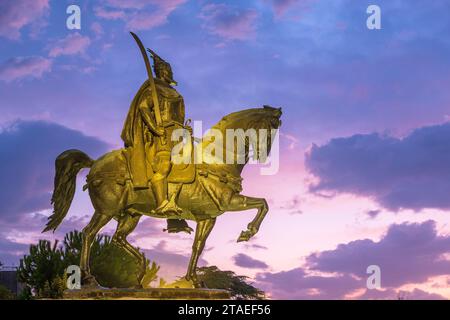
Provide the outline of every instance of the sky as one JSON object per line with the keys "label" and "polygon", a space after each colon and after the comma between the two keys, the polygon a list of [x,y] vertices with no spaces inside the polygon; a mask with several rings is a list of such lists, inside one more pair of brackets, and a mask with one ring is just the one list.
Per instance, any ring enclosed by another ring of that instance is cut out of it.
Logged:
{"label": "sky", "polygon": [[[55,234],[40,234],[51,211],[50,200],[53,185],[55,156],[67,149],[77,148],[96,158],[110,150],[122,147],[120,132],[131,100],[146,76],[143,60],[128,31],[135,31],[145,44],[171,63],[179,91],[185,99],[187,117],[202,121],[205,130],[225,115],[238,110],[266,105],[283,108],[280,136],[280,168],[276,175],[261,175],[258,166],[247,166],[244,171],[243,194],[267,199],[270,210],[257,236],[247,243],[236,243],[236,239],[256,212],[223,213],[209,238],[201,262],[244,275],[272,299],[450,299],[450,90],[450,3],[445,0],[334,0],[251,0],[247,1],[175,0],[105,0],[95,1],[17,0],[0,2],[0,261],[7,265],[17,265],[19,260],[38,239],[61,239],[66,231],[83,228],[93,212],[88,195],[81,190],[87,170],[79,175],[76,195],[68,215]],[[148,258],[161,264],[163,276],[170,278],[183,275],[189,258],[193,236],[165,234],[164,221],[145,217],[129,239],[145,252]],[[77,4],[81,10],[81,30],[69,30],[66,26],[67,6]],[[366,25],[368,5],[377,4],[381,10],[381,30],[369,30]],[[381,289],[368,289],[366,269],[375,264],[381,269]],[[102,232],[113,233],[115,226],[111,221]]]}

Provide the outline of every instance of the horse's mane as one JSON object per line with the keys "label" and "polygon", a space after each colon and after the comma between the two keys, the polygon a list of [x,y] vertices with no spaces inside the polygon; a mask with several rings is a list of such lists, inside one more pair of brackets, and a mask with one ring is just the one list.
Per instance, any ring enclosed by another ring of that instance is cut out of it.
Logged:
{"label": "horse's mane", "polygon": [[[228,129],[241,129],[245,132],[249,129],[254,129],[259,136],[259,129],[266,129],[268,134],[269,142],[268,150],[270,153],[271,137],[271,129],[278,129],[280,124],[279,119],[281,115],[281,109],[272,108],[272,107],[265,106],[262,108],[255,108],[247,109],[231,113],[225,116],[207,132],[205,134],[201,140],[201,144],[204,151],[209,144],[213,143],[213,139],[209,136],[212,132],[212,130],[217,130],[221,132],[223,139],[227,136],[226,131]],[[245,139],[245,156],[248,160],[249,143],[248,138]],[[233,152],[236,150],[227,150],[225,142],[224,140],[222,142],[223,150],[225,153],[229,152]],[[239,172],[242,168],[242,165],[234,165],[230,166],[239,168]]]}
{"label": "horse's mane", "polygon": [[253,108],[242,110],[235,112],[229,114],[223,117],[218,123],[211,127],[211,129],[217,129],[221,131],[225,129],[247,129],[252,128],[256,130],[261,129],[272,129],[270,121],[271,119],[270,114],[277,109],[269,107],[265,107],[261,108]]}

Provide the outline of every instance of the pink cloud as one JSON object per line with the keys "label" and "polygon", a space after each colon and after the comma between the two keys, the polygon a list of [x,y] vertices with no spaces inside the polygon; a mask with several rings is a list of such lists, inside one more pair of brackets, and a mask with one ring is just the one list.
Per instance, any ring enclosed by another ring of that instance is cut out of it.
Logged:
{"label": "pink cloud", "polygon": [[[445,258],[449,251],[450,236],[438,234],[436,223],[431,220],[420,223],[404,223],[391,225],[379,241],[363,239],[338,244],[335,249],[316,252],[305,257],[301,266],[288,270],[276,272],[261,272],[256,274],[256,279],[259,287],[271,293],[273,298],[290,299],[396,299],[400,297],[407,299],[440,299],[444,298],[433,290],[428,284],[431,279],[441,276],[447,276],[450,264],[450,260]],[[367,267],[373,264],[378,265],[381,269],[381,290],[366,290]],[[404,286],[423,286],[427,291],[421,289]]]}
{"label": "pink cloud", "polygon": [[96,7],[95,6],[94,11],[96,15],[97,16],[104,19],[111,20],[124,19],[126,15],[124,10],[115,10],[107,9],[100,7]]}
{"label": "pink cloud", "polygon": [[253,38],[255,36],[256,22],[258,15],[256,11],[251,9],[243,10],[238,9],[225,4],[208,4],[203,7],[200,17],[204,22],[203,27],[211,33],[227,40],[245,40]]}
{"label": "pink cloud", "polygon": [[106,2],[108,6],[124,9],[141,9],[151,5],[155,5],[161,8],[166,8],[170,9],[170,8],[174,9],[186,1],[187,0],[163,0],[165,1],[157,0],[129,0],[125,1],[121,0],[107,0]]}
{"label": "pink cloud", "polygon": [[104,32],[103,28],[101,24],[97,22],[93,22],[95,23],[92,23],[90,28],[94,33],[97,38],[104,34]]}
{"label": "pink cloud", "polygon": [[4,1],[0,2],[0,36],[12,39],[16,39],[20,38],[22,28],[30,24],[35,24],[37,29],[40,25],[39,20],[48,12],[49,6],[49,0],[36,0],[32,1],[22,0],[17,0],[15,1]]}
{"label": "pink cloud", "polygon": [[300,13],[306,10],[310,7],[311,3],[315,1],[316,0],[271,0],[273,8],[275,15],[276,18],[280,18],[284,16],[289,12],[287,11],[295,11],[297,15],[300,11]]}
{"label": "pink cloud", "polygon": [[126,27],[131,30],[148,30],[153,28],[164,24],[167,20],[168,14],[160,14],[160,12],[147,12],[139,12],[133,15],[131,19],[127,22]]}
{"label": "pink cloud", "polygon": [[25,78],[40,78],[45,73],[51,71],[52,61],[42,57],[34,56],[29,57],[16,57],[9,60],[0,66],[0,80],[8,82]]}
{"label": "pink cloud", "polygon": [[82,36],[78,33],[71,33],[67,37],[56,42],[49,52],[49,57],[55,57],[63,55],[68,55],[83,54],[91,42],[89,38],[90,37]]}
{"label": "pink cloud", "polygon": [[148,30],[166,23],[168,17],[172,12],[187,0],[169,0],[165,1],[149,0],[133,0],[125,2],[116,0],[106,0],[106,7],[97,7],[94,9],[97,16],[109,20],[122,20],[126,22],[126,28],[134,30]]}

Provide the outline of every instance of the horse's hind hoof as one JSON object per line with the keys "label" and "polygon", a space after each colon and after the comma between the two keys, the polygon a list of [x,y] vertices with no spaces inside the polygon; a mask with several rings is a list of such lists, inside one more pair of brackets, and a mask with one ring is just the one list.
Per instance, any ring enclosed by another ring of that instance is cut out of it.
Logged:
{"label": "horse's hind hoof", "polygon": [[82,288],[102,288],[96,280],[94,276],[90,275],[86,277],[82,280]]}

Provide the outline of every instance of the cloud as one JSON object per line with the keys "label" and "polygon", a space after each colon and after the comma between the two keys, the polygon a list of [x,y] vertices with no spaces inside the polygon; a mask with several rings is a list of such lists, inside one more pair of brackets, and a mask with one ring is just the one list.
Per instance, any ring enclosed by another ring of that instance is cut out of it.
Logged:
{"label": "cloud", "polygon": [[106,9],[102,7],[95,7],[94,10],[96,16],[105,19],[110,20],[125,19],[126,14],[125,13],[123,10],[116,10]]}
{"label": "cloud", "polygon": [[271,0],[273,8],[275,15],[275,17],[279,18],[283,16],[289,11],[294,10],[298,15],[298,13],[303,11],[309,7],[312,3],[316,1],[317,0]]}
{"label": "cloud", "polygon": [[267,269],[268,265],[264,262],[259,260],[257,260],[245,254],[240,253],[240,254],[233,256],[233,258],[235,265],[245,268],[260,269]]}
{"label": "cloud", "polygon": [[311,190],[315,192],[326,191],[341,193],[349,193],[372,198],[386,208],[393,210],[407,209],[420,210],[425,208],[450,209],[450,123],[426,127],[414,130],[411,134],[402,139],[376,134],[356,135],[346,138],[337,138],[322,146],[313,145],[310,151],[306,156],[306,165],[310,172],[321,180],[316,184],[311,186]]}
{"label": "cloud", "polygon": [[286,211],[291,214],[301,214],[303,213],[301,209],[300,210],[301,200],[299,195],[294,195],[292,198],[287,201],[283,202],[285,203],[280,204],[279,209],[285,210]]}
{"label": "cloud", "polygon": [[[426,283],[432,277],[450,274],[450,261],[443,257],[450,252],[450,236],[441,236],[437,234],[435,222],[431,221],[421,223],[404,223],[390,226],[386,234],[377,242],[367,239],[354,241],[344,244],[340,244],[333,250],[319,252],[307,256],[303,265],[290,270],[272,273],[268,272],[259,273],[255,276],[259,286],[271,293],[272,297],[283,299],[341,299],[345,298],[360,299],[397,299],[402,296],[408,299],[431,299],[444,297],[417,289],[410,291],[403,290],[401,286]],[[378,265],[381,269],[381,284],[382,290],[366,290],[366,283],[367,276],[366,272],[368,265]]]}
{"label": "cloud", "polygon": [[89,221],[91,217],[87,215],[83,216],[71,216],[67,217],[55,233],[49,233],[41,234],[42,227],[47,223],[48,214],[38,213],[29,213],[27,214],[19,214],[12,217],[4,217],[0,216],[0,261],[4,261],[9,265],[17,265],[21,257],[29,251],[29,243],[36,243],[41,239],[46,239],[52,241],[55,239],[63,239],[66,233],[75,230],[81,230]]}
{"label": "cloud", "polygon": [[226,40],[246,40],[254,38],[256,31],[256,23],[258,16],[257,10],[249,9],[241,9],[224,4],[207,4],[202,9],[200,17],[203,21],[203,28],[212,34],[220,37]]}
{"label": "cloud", "polygon": [[84,54],[85,50],[90,46],[91,41],[89,37],[80,35],[79,33],[71,33],[66,37],[58,41],[50,48],[49,53],[49,57],[56,57],[64,55],[69,55]]}
{"label": "cloud", "polygon": [[49,7],[49,0],[36,0],[32,1],[22,0],[17,0],[13,1],[0,1],[0,37],[3,37],[11,39],[16,39],[20,38],[21,30],[28,25],[34,25],[36,29],[39,24],[39,20],[43,18],[48,13]]}
{"label": "cloud", "polygon": [[446,300],[446,298],[441,295],[424,291],[420,289],[415,288],[415,289],[409,291],[405,290],[395,290],[391,289],[383,290],[368,290],[362,295],[357,298],[363,300]]}
{"label": "cloud", "polygon": [[126,22],[126,27],[131,30],[148,30],[166,23],[168,14],[161,14],[161,12],[137,12]]}
{"label": "cloud", "polygon": [[397,287],[411,283],[422,283],[435,276],[450,274],[450,260],[445,259],[444,255],[450,253],[450,236],[441,236],[437,234],[435,222],[430,220],[423,223],[404,223],[391,226],[381,240],[377,242],[368,239],[355,241],[338,245],[336,249],[313,254],[307,257],[306,264],[311,270],[323,272],[335,272],[347,274],[362,278],[367,277],[366,270],[369,265],[377,265],[381,268],[382,288]]}
{"label": "cloud", "polygon": [[244,244],[245,248],[248,249],[258,249],[265,250],[269,249],[267,247],[262,245],[256,244],[252,243],[254,244]]}
{"label": "cloud", "polygon": [[54,168],[54,163],[56,156],[65,150],[73,148],[82,150],[94,158],[107,150],[108,145],[97,138],[86,136],[82,133],[54,123],[39,121],[24,121],[20,120],[0,131],[0,161],[1,165],[0,170],[0,191],[0,220],[11,222],[20,220],[21,215],[50,208],[50,199],[53,188]]}
{"label": "cloud", "polygon": [[9,82],[26,78],[41,78],[43,74],[51,71],[52,61],[48,59],[42,57],[34,56],[28,57],[18,57],[12,58],[3,63],[0,67],[0,80],[7,82]]}
{"label": "cloud", "polygon": [[375,219],[381,212],[381,210],[369,210],[365,212],[367,216],[368,216],[372,219]]}
{"label": "cloud", "polygon": [[1,245],[0,250],[0,262],[7,266],[13,266],[17,264],[18,259],[22,257],[24,253],[28,251],[29,246],[27,244],[23,244],[11,241],[0,234],[0,241]]}
{"label": "cloud", "polygon": [[129,1],[107,0],[103,6],[94,7],[95,14],[101,18],[111,20],[122,20],[126,22],[126,28],[136,31],[137,30],[148,30],[166,23],[169,15],[181,5],[187,1],[185,0],[169,0],[165,1],[149,0],[135,0]]}
{"label": "cloud", "polygon": [[[176,278],[184,276],[187,270],[190,258],[190,254],[181,253],[177,251],[168,248],[166,240],[161,240],[155,247],[151,249],[142,249],[148,259],[155,262],[162,267],[158,275],[163,278],[167,281],[172,281],[178,279]],[[200,257],[198,265],[201,266],[207,265],[207,261]]]}
{"label": "cloud", "polygon": [[95,22],[91,24],[90,28],[97,38],[103,35],[104,34],[104,30],[101,24],[97,22]]}
{"label": "cloud", "polygon": [[348,275],[330,276],[322,276],[308,275],[303,268],[295,268],[295,269],[273,273],[268,272],[257,274],[256,279],[261,288],[271,293],[272,298],[281,299],[341,299],[347,294],[357,289],[361,286],[361,281]]}

